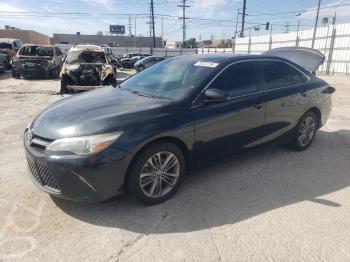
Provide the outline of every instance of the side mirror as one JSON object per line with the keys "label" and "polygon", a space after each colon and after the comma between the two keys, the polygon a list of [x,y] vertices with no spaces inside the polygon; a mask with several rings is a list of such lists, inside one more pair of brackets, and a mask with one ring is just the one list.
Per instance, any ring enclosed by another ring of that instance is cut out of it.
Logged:
{"label": "side mirror", "polygon": [[224,91],[217,89],[207,89],[204,94],[205,96],[205,102],[208,103],[215,103],[226,102],[228,98],[228,96]]}

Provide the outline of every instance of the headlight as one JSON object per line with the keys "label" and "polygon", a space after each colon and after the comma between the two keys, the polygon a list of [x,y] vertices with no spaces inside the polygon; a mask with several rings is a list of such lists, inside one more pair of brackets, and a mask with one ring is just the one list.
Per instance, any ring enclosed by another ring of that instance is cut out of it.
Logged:
{"label": "headlight", "polygon": [[74,154],[83,156],[88,155],[93,155],[98,153],[105,149],[118,139],[123,132],[117,132],[115,133],[110,133],[97,135],[77,137],[69,138],[65,138],[56,140],[50,144],[47,148],[47,150],[54,151],[66,151],[74,153]]}

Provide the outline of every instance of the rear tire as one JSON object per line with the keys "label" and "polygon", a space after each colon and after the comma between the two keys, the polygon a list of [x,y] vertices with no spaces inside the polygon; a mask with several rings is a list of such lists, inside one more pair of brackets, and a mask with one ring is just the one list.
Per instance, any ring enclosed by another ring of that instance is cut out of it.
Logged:
{"label": "rear tire", "polygon": [[181,183],[186,171],[186,162],[183,153],[175,144],[167,142],[160,142],[149,146],[142,150],[141,152],[131,164],[127,180],[127,187],[129,192],[133,198],[142,203],[148,205],[153,205],[163,202],[172,196],[177,190]]}
{"label": "rear tire", "polygon": [[52,78],[59,78],[60,72],[60,68],[58,67],[53,69],[52,70],[50,74]]}
{"label": "rear tire", "polygon": [[20,73],[17,73],[13,68],[12,71],[12,77],[18,79],[20,78]]}
{"label": "rear tire", "polygon": [[302,151],[307,149],[312,143],[316,135],[317,130],[318,126],[318,119],[315,113],[311,111],[307,111],[302,117],[299,121],[296,127],[295,131],[291,140],[288,146],[292,149],[296,151]]}

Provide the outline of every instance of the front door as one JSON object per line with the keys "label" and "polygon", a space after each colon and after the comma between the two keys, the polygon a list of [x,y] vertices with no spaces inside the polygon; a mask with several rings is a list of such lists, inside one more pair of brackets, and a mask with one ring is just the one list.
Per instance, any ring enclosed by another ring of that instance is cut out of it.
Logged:
{"label": "front door", "polygon": [[217,103],[207,103],[202,106],[197,106],[193,107],[193,111],[195,122],[195,141],[194,148],[196,156],[199,161],[206,161],[215,160],[256,145],[260,143],[263,132],[264,120],[266,104],[262,99],[262,95],[259,91],[259,83],[256,71],[256,62],[250,61],[244,61],[235,63],[227,68],[210,84],[209,88],[219,89],[227,93],[228,97],[228,101]]}

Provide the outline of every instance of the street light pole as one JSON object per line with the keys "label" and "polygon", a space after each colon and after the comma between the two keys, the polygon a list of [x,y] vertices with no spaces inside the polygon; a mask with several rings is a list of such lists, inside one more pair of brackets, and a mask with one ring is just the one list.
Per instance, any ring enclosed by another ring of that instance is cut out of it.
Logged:
{"label": "street light pole", "polygon": [[318,5],[316,17],[314,29],[313,34],[312,43],[311,48],[314,48],[315,41],[317,29],[318,20],[320,8],[321,2],[321,0],[318,0]]}

